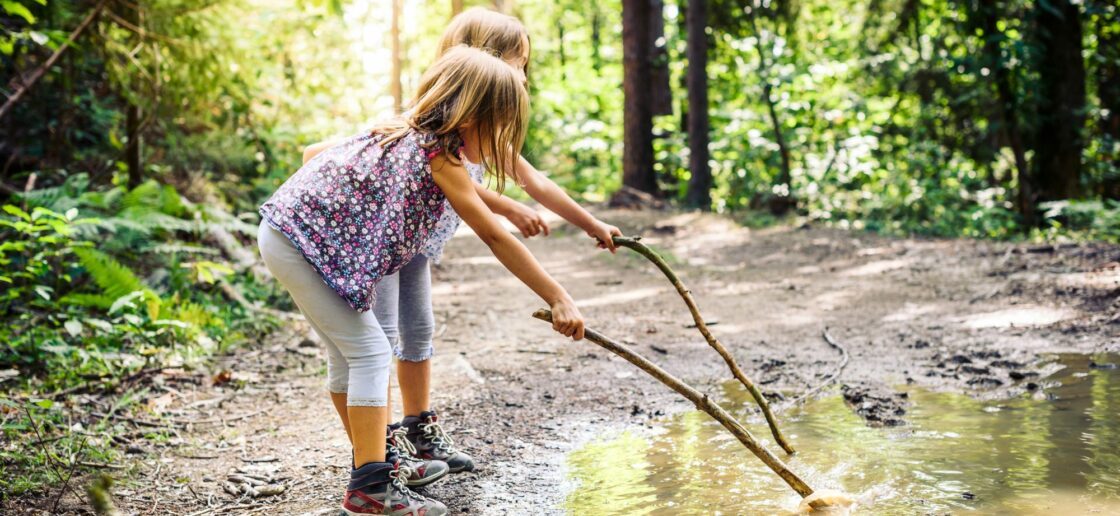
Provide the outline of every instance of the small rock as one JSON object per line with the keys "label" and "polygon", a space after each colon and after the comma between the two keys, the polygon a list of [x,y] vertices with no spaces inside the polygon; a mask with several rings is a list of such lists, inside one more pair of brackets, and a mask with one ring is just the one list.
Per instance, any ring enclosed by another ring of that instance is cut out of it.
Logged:
{"label": "small rock", "polygon": [[994,387],[1003,385],[1003,381],[996,378],[990,377],[976,377],[967,381],[967,384],[970,385],[984,387]]}
{"label": "small rock", "polygon": [[962,498],[966,500],[973,500],[977,497],[972,493],[967,491],[961,494]]}

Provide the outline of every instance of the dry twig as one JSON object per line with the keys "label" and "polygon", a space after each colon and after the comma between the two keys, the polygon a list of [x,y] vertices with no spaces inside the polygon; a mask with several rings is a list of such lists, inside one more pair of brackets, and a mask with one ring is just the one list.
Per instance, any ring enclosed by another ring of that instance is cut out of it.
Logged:
{"label": "dry twig", "polygon": [[700,313],[697,304],[690,291],[660,255],[647,246],[639,242],[640,237],[614,237],[614,243],[619,246],[626,247],[640,254],[655,264],[660,271],[667,277],[676,289],[686,304],[693,318],[697,328],[711,347],[715,349],[724,360],[734,377],[742,383],[760,408],[775,440],[783,450],[790,454],[795,453],[795,450],[779,428],[768,402],[756,385],[745,374],[729,352],[710,331],[707,324]]}

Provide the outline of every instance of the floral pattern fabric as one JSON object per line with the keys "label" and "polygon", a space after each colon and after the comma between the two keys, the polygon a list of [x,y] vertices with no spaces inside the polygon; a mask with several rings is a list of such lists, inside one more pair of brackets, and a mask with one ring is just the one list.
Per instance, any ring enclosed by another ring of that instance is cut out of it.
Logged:
{"label": "floral pattern fabric", "polygon": [[[443,250],[446,244],[453,236],[462,221],[452,207],[449,201],[445,200],[445,205],[443,215],[437,223],[422,252],[431,262],[439,264]],[[480,184],[483,182],[484,170],[481,165],[469,162],[464,158],[460,158],[473,181]]]}
{"label": "floral pattern fabric", "polygon": [[261,206],[260,213],[267,222],[287,237],[329,285],[356,311],[366,311],[372,307],[374,287],[380,279],[397,271],[425,249],[433,236],[433,231],[449,209],[446,198],[432,176],[429,160],[441,151],[433,135],[419,131],[412,131],[383,148],[380,135],[363,134],[352,137],[314,157],[282,185],[272,197]]}

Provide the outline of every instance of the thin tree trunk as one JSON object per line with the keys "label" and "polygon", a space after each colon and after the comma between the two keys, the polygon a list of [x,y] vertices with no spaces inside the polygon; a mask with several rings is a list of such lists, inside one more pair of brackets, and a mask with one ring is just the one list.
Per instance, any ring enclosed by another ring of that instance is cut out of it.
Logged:
{"label": "thin tree trunk", "polygon": [[981,24],[984,33],[985,51],[990,69],[993,70],[997,89],[997,120],[1006,140],[1012,151],[1018,184],[1016,194],[1016,208],[1027,225],[1034,225],[1034,207],[1030,174],[1018,116],[1018,101],[1011,80],[1010,70],[1006,67],[1002,54],[1001,42],[1004,36],[998,27],[999,13],[995,0],[981,0],[980,7]]}
{"label": "thin tree trunk", "polygon": [[769,116],[776,143],[779,147],[780,169],[777,184],[785,186],[786,193],[783,197],[792,197],[790,154],[776,107],[776,103],[772,96],[772,87],[770,83],[771,66],[762,45],[762,35],[758,28],[753,10],[747,15],[757,41],[756,48],[759,55],[759,74],[761,78],[763,87],[763,99],[767,106]]}
{"label": "thin tree trunk", "polygon": [[1082,56],[1082,31],[1079,6],[1069,0],[1050,0],[1045,2],[1039,1],[1035,10],[1038,40],[1040,44],[1038,126],[1035,145],[1034,178],[1037,185],[1038,200],[1047,201],[1074,198],[1080,195],[1081,167],[1081,156],[1084,145],[1081,133],[1084,125],[1086,100],[1084,63]]}
{"label": "thin tree trunk", "polygon": [[[125,150],[125,160],[128,172],[128,188],[134,188],[140,185],[144,179],[142,157],[142,124],[143,120],[141,109],[135,97],[139,95],[139,87],[137,90],[132,92],[133,98],[129,100],[126,109],[126,132],[128,140]],[[128,14],[127,22],[138,28],[137,36],[143,44],[143,30],[140,18],[140,7],[136,5],[123,6]]]}
{"label": "thin tree trunk", "polygon": [[602,64],[600,48],[601,42],[601,32],[602,16],[596,2],[589,2],[588,4],[591,11],[591,36],[590,34],[592,64],[593,68],[597,73],[600,72]]}
{"label": "thin tree trunk", "polygon": [[623,0],[623,46],[624,134],[623,185],[647,193],[659,195],[653,168],[651,96],[650,87],[649,0]]}
{"label": "thin tree trunk", "polygon": [[[1114,0],[1095,0],[1094,4],[1098,13],[1096,32],[1098,63],[1096,73],[1098,99],[1101,105],[1101,118],[1098,122],[1098,129],[1105,142],[1111,142],[1115,150],[1120,144],[1120,6],[1116,5]],[[1120,151],[1113,150],[1100,157],[1111,165],[1111,173],[1101,178],[1100,193],[1103,197],[1111,199],[1120,199]]]}
{"label": "thin tree trunk", "polygon": [[566,72],[566,63],[567,59],[564,41],[565,37],[565,29],[562,20],[558,18],[556,21],[557,33],[557,42],[559,55],[561,76],[562,80],[566,81],[567,77]]}
{"label": "thin tree trunk", "polygon": [[669,58],[664,36],[665,28],[663,9],[664,4],[663,0],[650,0],[650,75],[652,91],[651,96],[651,112],[652,116],[665,115],[671,115],[673,111],[673,101],[670,83]]}
{"label": "thin tree trunk", "polygon": [[400,21],[402,5],[401,4],[402,0],[392,0],[391,27],[390,33],[391,43],[391,66],[390,87],[391,95],[393,99],[393,107],[395,115],[401,113],[403,104],[401,78],[401,52]]}
{"label": "thin tree trunk", "polygon": [[142,168],[142,147],[141,124],[142,120],[140,107],[130,103],[126,109],[126,131],[128,139],[125,149],[125,160],[128,172],[128,188],[134,188],[140,185],[144,179]]}
{"label": "thin tree trunk", "polygon": [[708,42],[706,32],[707,9],[706,0],[688,0],[687,13],[687,61],[688,120],[689,162],[690,177],[687,199],[689,205],[707,211],[711,209],[711,194],[712,178],[709,163],[709,148],[708,83],[706,71]]}
{"label": "thin tree trunk", "polygon": [[461,13],[464,9],[463,0],[452,0],[451,4],[452,14],[453,17]]}

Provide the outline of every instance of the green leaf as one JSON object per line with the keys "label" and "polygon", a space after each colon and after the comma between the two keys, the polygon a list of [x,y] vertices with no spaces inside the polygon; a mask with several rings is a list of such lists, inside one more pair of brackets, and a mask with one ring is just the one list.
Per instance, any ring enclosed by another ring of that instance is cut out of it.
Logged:
{"label": "green leaf", "polygon": [[0,0],[0,7],[8,14],[21,17],[29,24],[35,23],[35,17],[25,6],[17,2],[10,0]]}
{"label": "green leaf", "polygon": [[83,327],[82,323],[76,320],[71,319],[65,322],[64,325],[65,330],[73,337],[79,337],[82,333]]}
{"label": "green leaf", "polygon": [[137,290],[121,296],[115,300],[107,312],[112,314],[117,312],[126,307],[135,308],[134,300],[143,296],[144,292],[140,290]]}
{"label": "green leaf", "polygon": [[54,403],[51,399],[43,399],[42,400],[38,400],[31,403],[37,406],[44,409],[49,409],[53,407]]}
{"label": "green leaf", "polygon": [[51,293],[53,290],[52,288],[47,286],[39,285],[39,286],[34,287],[34,292],[47,301],[51,301]]}
{"label": "green leaf", "polygon": [[88,272],[94,281],[106,295],[119,301],[121,297],[140,291],[148,290],[141,280],[127,267],[121,264],[107,254],[93,249],[83,248],[76,248],[74,252],[83,268]]}
{"label": "green leaf", "polygon": [[87,324],[105,333],[113,333],[113,325],[106,321],[99,319],[91,318],[87,318],[82,320]]}
{"label": "green leaf", "polygon": [[16,216],[28,222],[31,222],[31,217],[28,213],[16,206],[12,205],[4,205],[3,210],[8,213]]}

